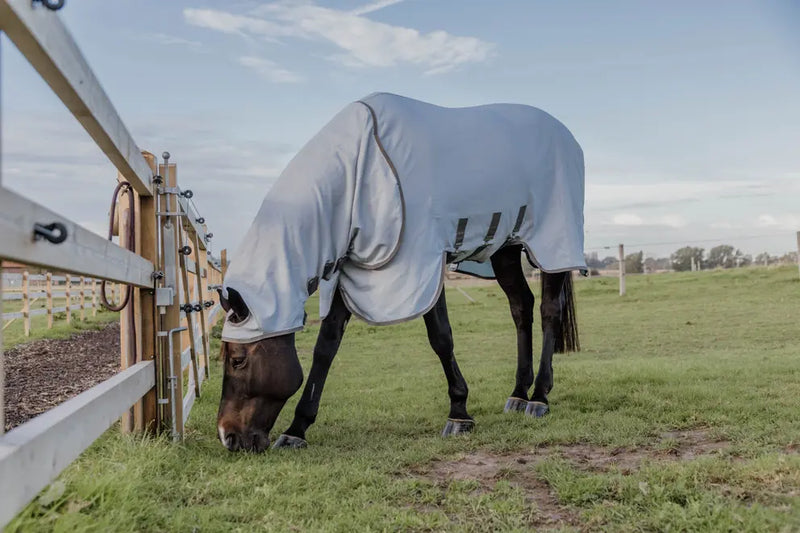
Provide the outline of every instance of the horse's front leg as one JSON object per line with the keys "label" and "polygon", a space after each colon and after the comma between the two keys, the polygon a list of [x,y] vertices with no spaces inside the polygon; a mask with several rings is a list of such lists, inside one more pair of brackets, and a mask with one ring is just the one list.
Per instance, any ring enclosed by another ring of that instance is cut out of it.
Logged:
{"label": "horse's front leg", "polygon": [[448,383],[448,392],[451,404],[448,420],[442,433],[443,437],[471,432],[474,427],[474,421],[467,411],[466,406],[468,391],[467,383],[461,373],[454,356],[454,344],[446,306],[444,288],[441,294],[433,308],[424,315],[424,319],[430,344],[440,360]]}
{"label": "horse's front leg", "polygon": [[295,416],[288,430],[277,439],[273,448],[302,448],[307,446],[305,435],[307,429],[315,422],[324,386],[330,367],[339,348],[346,326],[351,314],[344,304],[340,291],[336,289],[330,312],[322,322],[314,350],[312,364],[304,390],[295,410]]}

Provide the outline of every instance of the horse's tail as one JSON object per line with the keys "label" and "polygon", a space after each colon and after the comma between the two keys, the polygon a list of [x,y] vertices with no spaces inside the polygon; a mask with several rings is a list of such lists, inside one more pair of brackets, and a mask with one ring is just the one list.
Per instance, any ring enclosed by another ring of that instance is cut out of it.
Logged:
{"label": "horse's tail", "polygon": [[[580,345],[575,307],[575,303],[572,276],[572,272],[566,272],[559,300],[561,308],[560,313],[561,320],[557,322],[555,334],[555,353],[560,353],[580,351]],[[544,278],[548,275],[542,271],[542,289],[544,289]]]}

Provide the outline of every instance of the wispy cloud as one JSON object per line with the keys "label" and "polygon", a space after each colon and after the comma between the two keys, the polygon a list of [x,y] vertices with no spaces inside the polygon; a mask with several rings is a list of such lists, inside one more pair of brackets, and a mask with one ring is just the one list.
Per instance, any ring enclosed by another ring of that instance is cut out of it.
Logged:
{"label": "wispy cloud", "polygon": [[258,75],[264,79],[274,83],[296,83],[302,81],[302,77],[290,71],[285,69],[274,62],[267,59],[254,56],[243,56],[238,58],[238,63],[255,71]]}
{"label": "wispy cloud", "polygon": [[399,3],[405,0],[378,0],[378,1],[368,4],[350,11],[351,14],[358,16],[374,12],[382,9]]}
{"label": "wispy cloud", "polygon": [[167,46],[183,46],[191,49],[198,50],[202,47],[202,43],[198,41],[183,38],[178,36],[161,33],[155,33],[145,36],[144,38],[150,39]]}
{"label": "wispy cloud", "polygon": [[273,3],[261,6],[245,16],[219,10],[186,8],[183,15],[187,23],[225,33],[276,41],[286,38],[292,38],[318,42],[335,47],[338,51],[328,55],[329,59],[350,67],[388,67],[407,65],[422,67],[427,74],[435,74],[449,71],[469,63],[478,63],[488,60],[494,52],[494,45],[474,37],[454,36],[443,30],[422,33],[415,29],[373,21],[363,15],[399,2],[401,0],[384,0],[371,3],[353,11],[338,10],[307,3]]}

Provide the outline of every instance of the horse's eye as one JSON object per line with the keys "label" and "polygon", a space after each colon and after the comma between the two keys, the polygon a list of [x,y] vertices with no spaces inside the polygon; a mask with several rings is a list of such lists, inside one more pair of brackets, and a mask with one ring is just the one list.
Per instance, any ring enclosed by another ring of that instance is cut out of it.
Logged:
{"label": "horse's eye", "polygon": [[232,367],[235,369],[239,369],[245,366],[246,362],[246,357],[232,357],[231,360]]}

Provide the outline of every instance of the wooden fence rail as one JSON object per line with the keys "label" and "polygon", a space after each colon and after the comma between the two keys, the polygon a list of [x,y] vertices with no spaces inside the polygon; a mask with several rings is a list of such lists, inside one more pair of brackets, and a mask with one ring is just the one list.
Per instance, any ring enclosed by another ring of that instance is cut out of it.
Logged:
{"label": "wooden fence rail", "polygon": [[[33,325],[32,317],[47,315],[47,329],[51,329],[60,313],[64,313],[66,323],[71,323],[73,310],[80,310],[80,321],[85,320],[87,311],[91,311],[91,316],[95,316],[100,306],[100,289],[102,280],[80,276],[75,278],[68,274],[55,276],[51,273],[30,275],[27,271],[17,274],[3,274],[3,290],[1,298],[3,302],[20,301],[22,305],[18,311],[6,311],[0,317],[3,321],[2,330],[6,329],[19,318],[23,321],[24,336],[29,336]],[[106,289],[108,299],[112,302],[120,302],[121,284],[109,283]],[[39,300],[43,304],[38,308],[32,308]],[[73,302],[77,297],[78,303]]]}
{"label": "wooden fence rail", "polygon": [[[95,312],[98,288],[88,292],[86,277],[95,287],[101,279],[131,287],[129,303],[120,313],[121,373],[3,435],[4,418],[2,329],[0,333],[0,529],[10,521],[14,515],[102,433],[120,417],[122,431],[168,432],[177,440],[182,438],[184,424],[209,372],[209,335],[214,322],[222,316],[210,288],[222,283],[225,260],[224,249],[221,263],[210,257],[209,234],[188,193],[178,187],[176,166],[164,152],[161,165],[153,154],[140,151],[58,14],[31,0],[0,0],[0,29],[41,76],[118,170],[117,182],[127,182],[131,188],[123,193],[131,202],[120,202],[117,212],[118,244],[111,242],[55,212],[3,187],[0,174],[0,258],[65,274],[62,287],[60,276],[21,275],[18,288],[14,276],[0,276],[0,289],[9,286],[0,300],[0,315],[5,319],[24,319],[29,334],[31,317],[47,313],[50,328],[55,313],[64,312],[69,322],[76,310],[83,319],[87,309],[87,295],[92,295],[90,309]],[[19,302],[22,308],[3,314],[3,302]],[[57,228],[43,238],[34,238],[44,227]],[[43,298],[47,300],[44,309],[31,308]]]}

